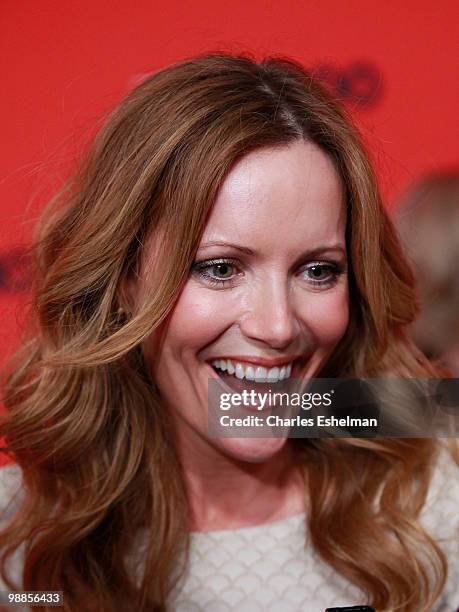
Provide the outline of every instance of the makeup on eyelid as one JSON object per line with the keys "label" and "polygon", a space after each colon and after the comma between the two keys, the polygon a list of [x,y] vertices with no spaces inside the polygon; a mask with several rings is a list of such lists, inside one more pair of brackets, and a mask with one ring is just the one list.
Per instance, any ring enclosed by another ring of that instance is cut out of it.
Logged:
{"label": "makeup on eyelid", "polygon": [[[191,269],[191,273],[204,280],[213,286],[224,287],[229,286],[234,282],[242,275],[241,271],[235,272],[229,277],[218,277],[210,275],[208,271],[219,266],[225,268],[236,268],[238,263],[233,260],[223,258],[199,261],[194,263]],[[318,288],[327,288],[333,285],[339,275],[343,273],[344,266],[339,262],[323,261],[317,261],[303,265],[299,271],[301,275],[301,269],[306,272],[310,271],[314,272],[318,270],[328,272],[325,278],[309,278],[309,282],[314,286]]]}

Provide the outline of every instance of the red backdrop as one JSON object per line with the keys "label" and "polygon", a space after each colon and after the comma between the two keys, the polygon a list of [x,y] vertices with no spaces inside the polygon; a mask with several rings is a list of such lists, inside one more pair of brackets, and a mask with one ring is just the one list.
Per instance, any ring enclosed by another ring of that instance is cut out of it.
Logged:
{"label": "red backdrop", "polygon": [[3,0],[0,24],[0,55],[3,59],[2,75],[4,86],[0,113],[2,146],[0,156],[0,304],[2,323],[0,330],[0,365],[18,341],[18,318],[28,293],[22,286],[21,249],[30,239],[34,222],[45,199],[58,187],[72,160],[87,141],[99,120],[128,90],[139,76],[189,56],[210,50],[249,51],[260,57],[267,54],[285,54],[322,73],[353,111],[372,152],[388,207],[413,180],[427,172],[449,168],[458,162],[454,120],[459,101],[455,44],[459,38],[456,1],[405,0],[401,2],[363,2],[359,0],[234,0],[228,3],[203,0],[110,0],[80,0],[76,2]]}

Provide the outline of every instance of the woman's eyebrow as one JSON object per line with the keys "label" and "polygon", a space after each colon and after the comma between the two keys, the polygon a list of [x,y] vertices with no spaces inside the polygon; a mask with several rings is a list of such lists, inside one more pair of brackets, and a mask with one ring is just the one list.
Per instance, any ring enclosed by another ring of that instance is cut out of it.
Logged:
{"label": "woman's eyebrow", "polygon": [[332,244],[328,245],[322,245],[313,249],[305,251],[301,256],[311,257],[315,257],[325,253],[337,253],[342,255],[346,255],[346,249],[343,245],[339,244]]}
{"label": "woman's eyebrow", "polygon": [[255,251],[247,247],[227,242],[223,241],[209,241],[199,246],[199,250],[215,246],[220,246],[232,248],[240,251],[249,255],[254,255]]}
{"label": "woman's eyebrow", "polygon": [[[313,249],[302,252],[300,257],[315,257],[324,253],[335,252],[346,256],[346,250],[344,246],[339,243],[328,244],[321,245]],[[214,246],[227,247],[237,250],[249,255],[255,255],[256,253],[254,250],[248,247],[224,241],[210,241],[200,245],[199,250],[209,248]]]}

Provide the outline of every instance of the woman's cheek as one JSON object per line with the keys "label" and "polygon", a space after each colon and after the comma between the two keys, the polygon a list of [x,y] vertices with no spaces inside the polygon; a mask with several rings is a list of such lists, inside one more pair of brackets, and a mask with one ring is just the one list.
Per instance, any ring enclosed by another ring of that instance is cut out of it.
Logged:
{"label": "woman's cheek", "polygon": [[349,303],[347,287],[341,287],[334,291],[313,294],[309,299],[304,301],[304,307],[301,314],[302,323],[307,326],[320,345],[332,345],[337,343],[345,333],[349,322]]}
{"label": "woman's cheek", "polygon": [[206,289],[190,282],[190,286],[185,287],[168,321],[168,341],[172,342],[176,347],[199,349],[211,342],[234,322],[237,315],[238,300],[227,291]]}

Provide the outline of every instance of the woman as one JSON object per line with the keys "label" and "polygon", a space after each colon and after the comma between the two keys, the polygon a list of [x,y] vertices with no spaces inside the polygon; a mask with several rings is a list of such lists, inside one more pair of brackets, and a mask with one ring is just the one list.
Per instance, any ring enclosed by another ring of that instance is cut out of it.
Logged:
{"label": "woman", "polygon": [[5,392],[6,416],[1,430],[22,473],[22,499],[14,519],[1,536],[0,547],[8,552],[27,542],[22,576],[24,590],[63,590],[65,610],[298,610],[314,610],[368,602],[378,610],[431,610],[435,604],[452,609],[454,576],[445,588],[450,539],[441,546],[427,533],[447,524],[446,538],[451,538],[448,499],[434,500],[446,481],[452,494],[452,461],[433,439],[363,439],[211,438],[207,429],[207,383],[211,378],[230,386],[258,376],[276,383],[280,378],[401,376],[436,377],[438,373],[407,339],[403,328],[415,317],[412,277],[381,204],[372,170],[354,129],[342,110],[303,68],[290,60],[268,59],[258,63],[249,58],[214,54],[189,60],[156,73],[134,90],[107,121],[78,176],[64,188],[38,239],[33,332],[10,373]]}

